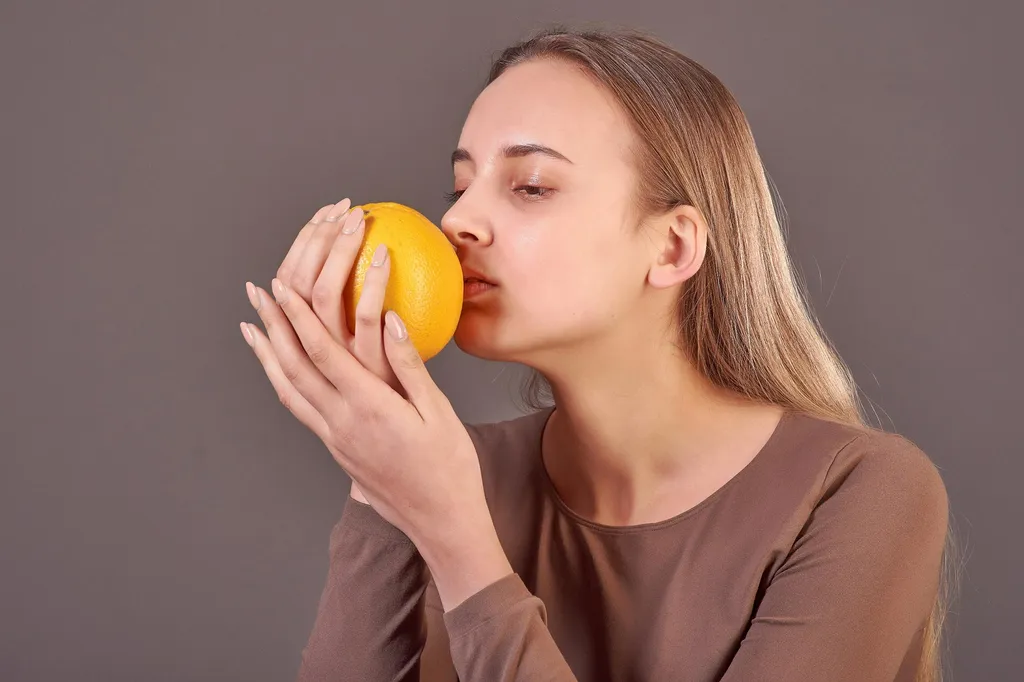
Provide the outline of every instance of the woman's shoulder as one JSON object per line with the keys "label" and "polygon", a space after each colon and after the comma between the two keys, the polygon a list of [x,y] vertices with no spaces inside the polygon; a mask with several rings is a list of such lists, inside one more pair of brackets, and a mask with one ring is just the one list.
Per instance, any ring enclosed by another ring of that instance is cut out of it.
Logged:
{"label": "woman's shoulder", "polygon": [[816,452],[820,463],[820,486],[816,502],[820,504],[838,497],[851,506],[888,509],[893,514],[919,514],[942,520],[944,526],[948,509],[947,493],[939,468],[924,450],[907,436],[866,425],[843,424],[801,413],[793,418],[792,438],[804,451]]}

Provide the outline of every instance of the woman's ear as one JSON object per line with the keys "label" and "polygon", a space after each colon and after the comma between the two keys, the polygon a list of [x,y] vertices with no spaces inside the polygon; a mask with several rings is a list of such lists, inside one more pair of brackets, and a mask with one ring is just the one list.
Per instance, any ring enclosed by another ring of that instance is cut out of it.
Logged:
{"label": "woman's ear", "polygon": [[707,225],[700,211],[691,205],[681,205],[664,214],[659,218],[651,221],[651,229],[656,232],[656,238],[652,240],[653,248],[653,259],[648,276],[649,283],[656,288],[666,288],[674,286],[692,277],[699,269],[705,257],[707,245]]}

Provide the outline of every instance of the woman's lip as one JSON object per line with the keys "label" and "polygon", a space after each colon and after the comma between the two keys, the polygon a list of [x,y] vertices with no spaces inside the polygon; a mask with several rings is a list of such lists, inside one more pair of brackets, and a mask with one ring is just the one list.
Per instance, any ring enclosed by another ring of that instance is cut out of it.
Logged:
{"label": "woman's lip", "polygon": [[493,284],[495,283],[485,277],[482,272],[476,270],[472,267],[463,264],[463,268],[464,281],[477,280]]}
{"label": "woman's lip", "polygon": [[484,293],[496,287],[494,284],[468,277],[464,284],[464,300]]}

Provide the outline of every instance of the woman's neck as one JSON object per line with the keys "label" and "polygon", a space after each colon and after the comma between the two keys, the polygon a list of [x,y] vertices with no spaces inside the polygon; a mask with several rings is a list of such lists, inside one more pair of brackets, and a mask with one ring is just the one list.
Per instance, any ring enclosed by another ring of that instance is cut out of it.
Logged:
{"label": "woman's neck", "polygon": [[634,353],[587,366],[578,355],[570,366],[576,370],[548,377],[557,406],[544,433],[542,449],[545,466],[562,500],[580,516],[609,525],[629,525],[657,521],[682,513],[710,495],[753,459],[777,425],[783,411],[775,406],[757,404],[714,386],[670,345],[661,352]]}

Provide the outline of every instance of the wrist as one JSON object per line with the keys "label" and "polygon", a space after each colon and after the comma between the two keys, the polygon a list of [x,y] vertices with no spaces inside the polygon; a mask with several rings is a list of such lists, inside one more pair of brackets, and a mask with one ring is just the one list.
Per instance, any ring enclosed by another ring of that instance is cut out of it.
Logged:
{"label": "wrist", "polygon": [[514,572],[502,547],[492,524],[488,523],[460,532],[453,532],[445,539],[439,539],[418,549],[427,565],[439,594],[444,610],[448,612],[482,589]]}

